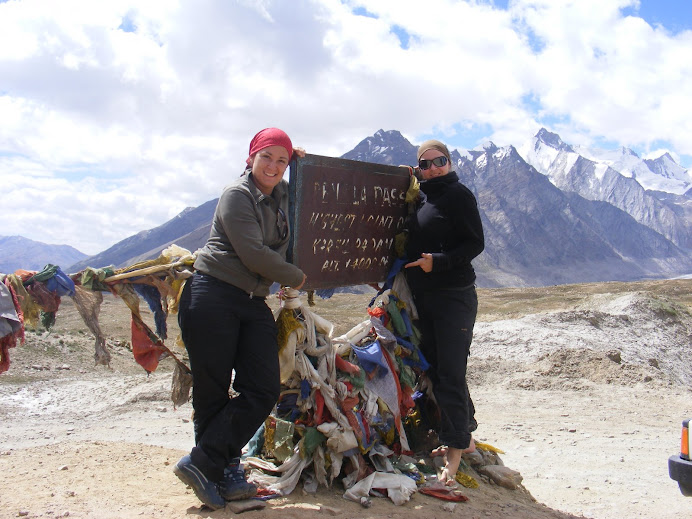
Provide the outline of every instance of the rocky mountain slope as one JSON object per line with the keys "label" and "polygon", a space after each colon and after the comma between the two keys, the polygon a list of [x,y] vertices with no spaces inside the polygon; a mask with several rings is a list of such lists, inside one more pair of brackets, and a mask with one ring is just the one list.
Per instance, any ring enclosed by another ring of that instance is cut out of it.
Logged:
{"label": "rocky mountain slope", "polygon": [[200,247],[207,239],[212,218],[218,199],[213,199],[195,208],[187,208],[182,212],[172,219],[158,227],[138,233],[115,244],[101,253],[74,264],[67,269],[71,272],[76,272],[88,266],[98,268],[111,265],[124,266],[132,264],[142,260],[157,257],[162,249],[173,243],[193,251]]}
{"label": "rocky mountain slope", "polygon": [[[667,474],[666,459],[679,448],[680,422],[692,413],[690,385],[692,302],[690,279],[628,283],[600,283],[533,288],[479,289],[479,317],[469,361],[469,383],[479,423],[476,439],[502,449],[501,461],[524,476],[521,489],[504,489],[478,474],[479,488],[461,489],[470,501],[454,505],[417,493],[409,503],[397,507],[387,499],[373,498],[369,510],[344,499],[340,482],[314,493],[300,486],[288,496],[268,501],[265,509],[250,515],[261,519],[304,519],[328,516],[415,519],[422,516],[536,519],[652,517],[670,519],[686,516],[690,504]],[[28,331],[26,343],[13,348],[11,369],[0,376],[0,488],[12,490],[3,493],[0,517],[181,518],[193,516],[219,518],[236,517],[235,512],[203,510],[195,496],[174,477],[171,467],[194,443],[190,403],[175,407],[170,402],[173,359],[164,359],[155,373],[146,374],[132,357],[130,342],[130,311],[120,299],[106,295],[100,317],[112,356],[111,367],[93,365],[94,342],[69,297],[63,300],[52,332]],[[335,324],[335,335],[344,333],[367,316],[368,295],[339,294],[329,300],[319,300],[313,310]],[[178,331],[174,317],[169,317],[171,348]],[[269,300],[274,309],[278,299]],[[153,319],[145,309],[142,316]]]}
{"label": "rocky mountain slope", "polygon": [[[542,130],[527,144],[517,150],[514,146],[498,147],[491,142],[476,150],[452,150],[452,158],[461,179],[477,196],[486,234],[486,251],[474,262],[481,286],[531,286],[578,282],[673,277],[692,273],[692,199],[684,190],[689,173],[665,156],[648,162],[623,152],[607,154],[581,150],[562,141],[558,135]],[[216,201],[212,200],[196,208],[189,208],[168,222],[125,239],[99,254],[75,263],[64,262],[70,273],[86,267],[123,266],[156,256],[172,242],[193,251],[205,244]],[[417,147],[397,131],[380,130],[347,152],[342,158],[385,164],[415,164]],[[646,190],[638,181],[642,180],[670,191]]]}
{"label": "rocky mountain slope", "polygon": [[541,129],[532,139],[520,147],[518,151],[527,162],[549,178],[554,185],[564,191],[576,193],[587,199],[607,202],[631,215],[638,222],[658,232],[683,249],[692,249],[692,198],[684,195],[692,188],[692,177],[667,154],[655,160],[642,160],[631,150],[624,148],[615,152],[605,153],[568,145],[556,134]]}
{"label": "rocky mountain slope", "polygon": [[68,245],[53,245],[39,242],[19,236],[0,236],[0,273],[9,273],[21,268],[28,270],[41,270],[46,264],[63,265],[70,265],[89,256]]}
{"label": "rocky mountain slope", "polygon": [[[513,146],[500,148],[490,143],[477,150],[455,150],[451,153],[461,180],[477,195],[486,236],[486,251],[474,261],[480,286],[511,286],[556,284],[573,282],[638,279],[649,277],[662,277],[690,272],[691,264],[688,252],[613,204],[587,198],[570,189],[561,189],[524,160]],[[358,145],[343,158],[386,164],[415,164],[417,147],[409,142],[398,132],[381,130]],[[570,152],[571,148],[554,135],[547,136],[560,151]]]}

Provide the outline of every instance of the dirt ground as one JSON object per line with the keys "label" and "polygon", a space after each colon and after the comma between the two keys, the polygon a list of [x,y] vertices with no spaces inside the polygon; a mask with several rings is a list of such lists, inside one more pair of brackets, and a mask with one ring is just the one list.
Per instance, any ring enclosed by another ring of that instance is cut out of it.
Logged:
{"label": "dirt ground", "polygon": [[[291,495],[266,502],[264,510],[244,512],[244,517],[304,519],[325,514],[340,517],[388,518],[449,517],[480,518],[674,518],[690,514],[692,499],[682,497],[667,471],[667,458],[678,450],[681,420],[692,416],[692,280],[576,285],[535,289],[479,290],[481,306],[469,367],[469,382],[480,426],[474,437],[503,450],[502,462],[523,475],[523,486],[512,491],[482,480],[478,489],[463,489],[469,501],[452,504],[416,492],[407,504],[396,506],[390,500],[374,498],[369,509],[344,499],[339,483],[310,495],[299,486]],[[10,351],[12,363],[9,372],[0,375],[0,518],[29,517],[131,518],[236,517],[230,509],[215,511],[201,508],[198,499],[173,475],[172,466],[192,445],[191,405],[174,408],[169,399],[173,361],[166,358],[155,373],[148,375],[134,362],[129,348],[129,318],[124,302],[108,297],[102,306],[101,320],[112,356],[111,367],[93,366],[93,340],[68,298],[64,298],[52,332],[27,331],[26,343]],[[335,323],[338,335],[362,320],[371,295],[337,294],[329,300],[318,300],[314,311]],[[170,338],[177,334],[174,317],[169,318]]]}

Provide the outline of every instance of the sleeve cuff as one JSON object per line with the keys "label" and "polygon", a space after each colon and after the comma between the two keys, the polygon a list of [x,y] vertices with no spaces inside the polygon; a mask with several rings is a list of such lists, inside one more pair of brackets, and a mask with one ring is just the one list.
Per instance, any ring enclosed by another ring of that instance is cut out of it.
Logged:
{"label": "sleeve cuff", "polygon": [[433,264],[432,271],[437,272],[449,270],[450,263],[447,254],[443,253],[432,253]]}

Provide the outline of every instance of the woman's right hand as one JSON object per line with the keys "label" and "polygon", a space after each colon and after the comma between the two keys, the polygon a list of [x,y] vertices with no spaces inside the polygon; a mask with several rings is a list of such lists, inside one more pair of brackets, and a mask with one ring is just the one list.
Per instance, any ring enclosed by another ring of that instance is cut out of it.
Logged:
{"label": "woman's right hand", "polygon": [[306,280],[307,277],[304,273],[303,275],[303,279],[301,283],[298,286],[292,287],[296,290],[300,290],[304,284]]}
{"label": "woman's right hand", "polygon": [[405,264],[404,268],[419,267],[425,272],[428,273],[432,271],[433,267],[433,259],[432,254],[428,253],[423,253],[419,259],[415,261]]}

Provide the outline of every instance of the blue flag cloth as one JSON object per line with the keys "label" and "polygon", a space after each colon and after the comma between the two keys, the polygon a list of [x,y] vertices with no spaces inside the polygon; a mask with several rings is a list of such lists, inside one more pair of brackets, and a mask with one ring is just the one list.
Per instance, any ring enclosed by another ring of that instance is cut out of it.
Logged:
{"label": "blue flag cloth", "polygon": [[371,373],[379,366],[383,368],[380,374],[382,376],[386,374],[389,368],[387,363],[383,356],[380,343],[377,340],[370,344],[365,346],[358,346],[352,345],[352,349],[356,355],[361,366],[366,372]]}
{"label": "blue flag cloth", "polygon": [[394,279],[398,273],[404,266],[408,262],[408,258],[398,258],[393,261],[386,279],[382,287],[375,297],[373,297],[368,306],[372,306],[375,302],[376,298],[386,290],[392,288]]}
{"label": "blue flag cloth", "polygon": [[156,327],[156,333],[160,338],[165,339],[167,338],[167,324],[166,320],[167,316],[167,312],[163,310],[160,291],[155,286],[143,284],[133,284],[133,287],[137,294],[145,300],[153,313]]}
{"label": "blue flag cloth", "polygon": [[71,297],[75,295],[75,284],[70,277],[69,277],[58,267],[54,275],[50,278],[44,281],[44,284],[49,291],[56,293],[59,297],[67,296]]}

